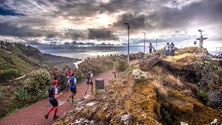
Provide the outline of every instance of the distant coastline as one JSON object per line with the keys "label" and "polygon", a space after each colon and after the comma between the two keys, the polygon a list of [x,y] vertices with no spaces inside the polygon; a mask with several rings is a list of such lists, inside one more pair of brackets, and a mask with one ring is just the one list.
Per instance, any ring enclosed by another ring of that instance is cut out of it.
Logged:
{"label": "distant coastline", "polygon": [[43,53],[45,53],[53,55],[62,56],[72,58],[85,59],[88,57],[105,56],[105,55],[116,54],[126,54],[126,48],[122,46],[120,47],[114,46],[116,47],[110,46],[112,47],[104,46],[98,46],[96,47],[36,47]]}
{"label": "distant coastline", "polygon": [[[121,45],[123,46],[105,45],[38,45],[34,47],[37,48],[43,53],[60,56],[72,58],[77,58],[82,60],[87,58],[88,57],[93,57],[114,54],[127,54],[127,46]],[[130,46],[130,53],[133,53],[144,52],[144,46]],[[213,55],[217,55],[221,53],[221,50],[212,50],[212,48],[207,48],[208,52]],[[146,46],[145,49],[146,53],[148,53],[148,46]]]}

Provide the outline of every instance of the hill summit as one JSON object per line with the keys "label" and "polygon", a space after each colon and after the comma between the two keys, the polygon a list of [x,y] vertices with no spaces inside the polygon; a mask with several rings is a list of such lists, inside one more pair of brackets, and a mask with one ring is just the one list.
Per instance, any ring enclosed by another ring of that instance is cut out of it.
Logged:
{"label": "hill summit", "polygon": [[112,82],[106,84],[105,89],[97,91],[95,95],[89,97],[84,99],[79,99],[72,110],[66,114],[55,123],[55,125],[68,124],[73,124],[80,125],[85,124],[94,125],[101,124],[106,125],[110,124],[133,125],[135,124],[140,125],[179,125],[177,124],[190,125],[221,124],[222,120],[221,108],[222,104],[222,89],[221,85],[222,81],[222,70],[220,61],[215,61],[208,53],[205,49],[191,48],[177,49],[174,56],[165,57],[160,53],[149,55],[147,55],[136,64],[131,65],[126,71],[118,73],[118,77],[114,78]]}

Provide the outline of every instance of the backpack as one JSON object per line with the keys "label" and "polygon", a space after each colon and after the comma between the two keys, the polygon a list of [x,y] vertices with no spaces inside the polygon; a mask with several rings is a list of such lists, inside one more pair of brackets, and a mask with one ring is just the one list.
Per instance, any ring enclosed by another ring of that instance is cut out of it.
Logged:
{"label": "backpack", "polygon": [[90,79],[91,73],[89,71],[86,75],[86,79]]}
{"label": "backpack", "polygon": [[71,77],[70,80],[70,85],[74,85],[74,83],[75,77]]}
{"label": "backpack", "polygon": [[48,90],[48,97],[54,97],[54,90],[53,86],[50,86]]}
{"label": "backpack", "polygon": [[[72,88],[76,88],[76,85],[74,83],[75,79],[78,80],[74,77],[71,77],[69,83],[70,81],[70,86],[68,87]],[[76,80],[76,82],[77,82],[77,81]]]}

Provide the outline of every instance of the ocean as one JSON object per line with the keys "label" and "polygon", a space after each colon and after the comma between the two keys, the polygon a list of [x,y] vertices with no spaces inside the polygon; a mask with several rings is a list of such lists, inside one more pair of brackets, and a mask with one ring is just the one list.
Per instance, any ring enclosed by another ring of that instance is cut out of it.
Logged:
{"label": "ocean", "polygon": [[[104,55],[104,56],[108,55],[121,54],[128,54],[128,47],[115,47],[110,46],[112,47],[78,47],[66,49],[56,48],[58,49],[52,49],[46,48],[48,49],[43,49],[37,48],[43,53],[45,53],[54,55],[67,57],[71,58],[86,59],[88,57],[93,57],[100,56]],[[132,53],[144,52],[144,47],[142,46],[130,46],[129,52]],[[211,48],[207,48],[208,51],[213,55],[219,55],[222,51],[218,49],[218,50],[213,49]],[[148,53],[148,46],[145,47],[145,52]]]}
{"label": "ocean", "polygon": [[[71,58],[86,59],[88,57],[107,56],[105,55],[126,54],[128,53],[128,48],[126,47],[95,47],[97,48],[91,47],[78,47],[80,48],[66,49],[38,49],[43,53],[45,53],[53,55],[62,56]],[[137,47],[130,47],[130,53],[144,52],[144,47],[140,47],[141,46]],[[146,47],[146,52],[148,52],[148,47]]]}

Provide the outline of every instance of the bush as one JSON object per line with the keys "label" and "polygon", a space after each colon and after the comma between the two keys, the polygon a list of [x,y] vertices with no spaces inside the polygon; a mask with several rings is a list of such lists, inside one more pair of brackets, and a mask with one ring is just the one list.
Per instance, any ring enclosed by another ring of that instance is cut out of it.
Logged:
{"label": "bush", "polygon": [[161,112],[162,116],[163,116],[161,121],[163,125],[170,125],[174,123],[172,122],[175,122],[172,117],[169,111],[168,112],[164,106],[161,106]]}
{"label": "bush", "polygon": [[0,75],[0,79],[6,81],[6,80],[10,80],[15,78],[19,76],[20,75],[20,71],[19,73],[18,69],[11,69],[7,70],[3,70],[3,71]]}
{"label": "bush", "polygon": [[26,102],[30,97],[30,96],[27,91],[26,89],[22,88],[17,88],[15,92],[14,93],[15,95],[17,100],[20,101]]}
{"label": "bush", "polygon": [[2,99],[3,95],[2,91],[0,89],[0,99]]}
{"label": "bush", "polygon": [[207,99],[207,95],[205,91],[203,90],[199,90],[197,94],[199,98],[203,101],[206,101]]}
{"label": "bush", "polygon": [[127,61],[123,60],[118,60],[116,64],[115,65],[115,69],[118,71],[125,71],[127,69],[128,65]]}
{"label": "bush", "polygon": [[222,77],[222,70],[221,69],[217,71],[217,74],[220,76],[218,77]]}
{"label": "bush", "polygon": [[27,77],[25,81],[26,85],[27,83],[26,89],[28,90],[29,94],[34,95],[35,95],[41,91],[41,92],[41,93],[45,93],[43,92],[42,91],[43,90],[45,91],[45,88],[49,86],[50,84],[51,77],[50,76],[49,72],[45,70],[41,69],[40,70],[34,71],[27,75]]}

